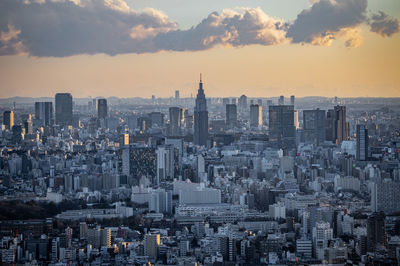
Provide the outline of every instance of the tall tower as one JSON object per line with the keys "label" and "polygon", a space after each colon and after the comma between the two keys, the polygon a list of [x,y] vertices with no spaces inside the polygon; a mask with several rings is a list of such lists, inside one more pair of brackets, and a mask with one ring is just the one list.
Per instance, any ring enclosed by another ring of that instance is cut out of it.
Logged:
{"label": "tall tower", "polygon": [[194,144],[202,146],[205,146],[207,142],[208,136],[208,116],[207,105],[205,96],[203,88],[203,84],[201,75],[200,73],[200,78],[199,87],[196,99],[194,113]]}
{"label": "tall tower", "polygon": [[12,111],[4,111],[3,116],[3,124],[5,125],[6,129],[7,129],[11,130],[14,124],[14,112]]}
{"label": "tall tower", "polygon": [[71,125],[72,125],[73,119],[73,106],[72,95],[69,93],[57,93],[55,97],[56,120],[56,124],[64,126]]}
{"label": "tall tower", "polygon": [[364,161],[368,159],[368,130],[365,125],[357,125],[357,129],[356,133],[357,139],[357,145],[356,156],[357,160],[362,161]]}
{"label": "tall tower", "polygon": [[35,118],[37,121],[41,121],[38,123],[42,126],[49,126],[53,124],[53,112],[54,114],[53,107],[53,103],[51,102],[35,102]]}
{"label": "tall tower", "polygon": [[227,129],[232,129],[237,126],[237,108],[236,104],[226,104],[226,123]]}
{"label": "tall tower", "polygon": [[107,100],[105,99],[98,99],[98,116],[99,120],[101,118],[105,119],[107,117],[108,113],[108,109]]}

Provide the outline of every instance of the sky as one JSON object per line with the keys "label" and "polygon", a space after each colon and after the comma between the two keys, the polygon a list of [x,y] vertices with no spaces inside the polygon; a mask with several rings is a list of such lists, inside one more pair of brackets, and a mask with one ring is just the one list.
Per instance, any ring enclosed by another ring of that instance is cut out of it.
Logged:
{"label": "sky", "polygon": [[33,97],[51,97],[58,92],[70,92],[75,97],[152,97],[172,97],[175,90],[180,90],[181,98],[196,94],[200,73],[202,73],[206,96],[219,97],[237,97],[244,94],[250,97],[270,97],[282,95],[340,97],[400,97],[400,1],[396,0],[191,0],[0,0],[0,99],[16,96]]}

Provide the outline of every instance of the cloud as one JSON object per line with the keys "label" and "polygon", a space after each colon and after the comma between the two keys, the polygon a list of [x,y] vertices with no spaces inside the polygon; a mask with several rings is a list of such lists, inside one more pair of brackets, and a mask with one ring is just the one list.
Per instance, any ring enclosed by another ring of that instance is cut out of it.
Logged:
{"label": "cloud", "polygon": [[309,9],[303,10],[289,27],[287,33],[287,37],[291,38],[293,43],[309,43],[317,45],[330,45],[332,41],[344,34],[343,30],[348,30],[355,27],[366,21],[366,11],[368,3],[367,0],[321,0],[319,1],[312,1],[312,5]]}
{"label": "cloud", "polygon": [[[178,25],[169,19],[164,13],[151,9],[147,9],[142,12],[138,12],[130,9],[123,0],[106,0],[102,1],[96,0],[76,1],[48,0],[44,2],[16,0],[0,0],[0,32],[4,33],[8,32],[8,25],[12,25],[13,29],[18,30],[18,36],[12,40],[19,42],[30,55],[37,56],[63,57],[79,54],[93,54],[102,53],[113,55],[124,53],[137,53],[152,52],[156,50],[149,41],[140,34],[135,39],[135,29],[158,33],[176,29]],[[13,54],[12,48],[3,49],[2,54]],[[9,45],[0,39],[0,48]]]}
{"label": "cloud", "polygon": [[371,31],[376,33],[383,37],[389,37],[398,32],[399,32],[399,20],[394,18],[389,17],[388,15],[381,11],[377,14],[372,15],[371,19],[370,20]]}
{"label": "cloud", "polygon": [[209,49],[217,45],[238,47],[252,44],[269,45],[275,45],[287,42],[286,33],[284,29],[284,22],[279,19],[273,18],[264,13],[260,8],[242,8],[237,11],[233,10],[225,10],[219,15],[216,11],[210,15],[195,27],[185,31],[177,30],[157,35],[155,39],[156,46],[160,49],[165,50],[184,51],[188,50],[192,51]]}
{"label": "cloud", "polygon": [[187,30],[179,30],[177,24],[161,11],[151,8],[138,11],[134,10],[123,0],[0,0],[0,55],[6,55],[26,53],[33,56],[45,57],[62,57],[80,54],[96,54],[101,53],[112,55],[127,53],[151,53],[165,50],[174,51],[196,51],[210,49],[216,46],[240,47],[250,45],[278,45],[286,43],[302,43],[325,46],[329,46],[335,39],[342,39],[346,47],[358,47],[362,41],[360,24],[369,24],[372,31],[384,36],[390,36],[400,30],[398,21],[381,12],[368,18],[366,14],[367,0],[311,0],[309,8],[302,11],[295,20],[290,22],[269,16],[259,8],[248,8],[226,9],[220,13],[214,12],[210,14],[197,25]]}
{"label": "cloud", "polygon": [[18,54],[22,54],[25,52],[25,48],[23,47],[22,42],[18,40],[18,36],[20,35],[21,31],[14,28],[13,25],[8,25],[8,31],[4,31],[0,32],[0,55]]}

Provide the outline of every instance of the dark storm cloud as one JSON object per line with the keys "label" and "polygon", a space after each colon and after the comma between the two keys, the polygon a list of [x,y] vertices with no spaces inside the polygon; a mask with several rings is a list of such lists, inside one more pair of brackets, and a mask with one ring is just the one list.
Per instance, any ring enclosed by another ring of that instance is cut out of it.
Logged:
{"label": "dark storm cloud", "polygon": [[338,33],[345,28],[350,28],[358,25],[364,22],[366,18],[366,11],[368,3],[367,0],[321,0],[316,2],[308,9],[301,12],[287,31],[287,37],[290,37],[294,43],[312,43],[317,38],[335,38],[334,33]]}
{"label": "dark storm cloud", "polygon": [[389,37],[398,32],[399,32],[399,22],[397,19],[389,17],[388,15],[381,11],[377,14],[372,15],[371,19],[370,20],[371,31],[376,33],[382,36],[383,37]]}

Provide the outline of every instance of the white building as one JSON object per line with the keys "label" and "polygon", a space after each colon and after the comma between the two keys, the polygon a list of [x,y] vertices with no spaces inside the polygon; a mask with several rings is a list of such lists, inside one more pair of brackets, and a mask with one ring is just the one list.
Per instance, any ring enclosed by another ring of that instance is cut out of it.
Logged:
{"label": "white building", "polygon": [[276,220],[279,219],[285,219],[286,217],[286,208],[284,203],[283,202],[279,202],[272,205],[269,205],[269,215]]}
{"label": "white building", "polygon": [[221,203],[221,192],[219,189],[207,188],[198,188],[195,190],[180,190],[179,195],[179,203],[182,204],[217,204]]}
{"label": "white building", "polygon": [[313,229],[313,238],[314,246],[315,258],[319,260],[324,260],[325,258],[325,250],[328,246],[328,241],[332,239],[333,237],[333,231],[328,222],[324,222],[320,221],[322,222],[316,222],[316,224],[314,228]]}

